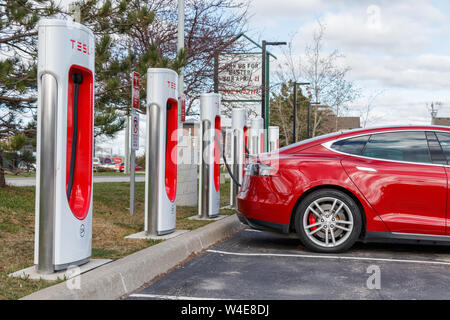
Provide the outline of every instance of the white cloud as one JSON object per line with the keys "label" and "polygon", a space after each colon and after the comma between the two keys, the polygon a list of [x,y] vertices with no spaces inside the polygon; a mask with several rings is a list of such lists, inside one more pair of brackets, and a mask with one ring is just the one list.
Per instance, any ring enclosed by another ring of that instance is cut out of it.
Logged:
{"label": "white cloud", "polygon": [[[424,49],[430,44],[433,36],[447,28],[445,18],[442,13],[426,1],[415,1],[413,6],[409,1],[397,1],[380,5],[367,5],[361,4],[347,8],[341,11],[328,11],[320,19],[326,27],[325,39],[329,47],[337,47],[344,51],[351,51],[366,52],[371,54],[382,53],[387,53],[407,55]],[[317,27],[317,22],[311,22],[300,26],[297,41],[301,43],[310,38]]]}
{"label": "white cloud", "polygon": [[418,67],[422,68],[423,69],[432,70],[450,73],[450,56],[446,56],[433,54],[423,54],[418,57],[417,62]]}
{"label": "white cloud", "polygon": [[[383,92],[372,102],[367,127],[375,126],[394,125],[424,125],[432,123],[429,111],[427,108],[427,101],[422,101],[422,99],[430,98],[429,96],[425,97],[422,93],[411,95],[404,91],[394,90]],[[362,97],[353,103],[348,111],[348,115],[355,116],[363,116],[362,121],[364,120],[364,114],[369,99],[366,97]]]}
{"label": "white cloud", "polygon": [[346,56],[346,63],[351,66],[352,70],[350,74],[352,80],[366,82],[372,85],[380,86],[390,88],[407,88],[413,90],[428,90],[435,91],[448,89],[448,83],[450,83],[450,57],[432,54],[425,54],[412,57],[390,56],[372,56],[361,54],[350,54]]}
{"label": "white cloud", "polygon": [[285,0],[278,0],[275,2],[272,0],[252,0],[249,10],[258,20],[263,20],[269,18],[274,18],[278,20],[281,18],[298,18],[307,16],[316,13],[325,6],[324,1],[320,0],[303,0],[299,1]]}
{"label": "white cloud", "polygon": [[[348,66],[352,69],[348,74],[348,80],[354,81],[359,87],[366,88],[388,88],[391,90],[397,89],[422,90],[431,92],[444,90],[448,92],[450,80],[450,56],[431,54],[420,54],[416,56],[404,56],[386,55],[382,56],[359,53],[351,53],[346,55],[336,63]],[[273,81],[277,81],[276,74],[280,72],[287,72],[287,58],[283,55],[279,55],[277,60],[273,62],[271,69],[273,74]],[[300,64],[307,60],[304,55],[295,56],[296,74],[296,79],[301,80]],[[290,73],[288,76],[293,77]]]}

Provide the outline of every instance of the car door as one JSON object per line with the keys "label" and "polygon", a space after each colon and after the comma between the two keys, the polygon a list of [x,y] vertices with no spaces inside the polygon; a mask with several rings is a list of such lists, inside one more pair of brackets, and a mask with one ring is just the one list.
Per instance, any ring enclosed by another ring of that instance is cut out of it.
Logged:
{"label": "car door", "polygon": [[[450,166],[449,168],[450,162],[450,132],[435,132],[436,135],[439,142],[439,146],[441,147],[445,157],[445,162],[447,166],[445,168],[447,175],[448,180],[450,176]],[[447,205],[446,234],[450,236],[450,195],[448,192],[447,199]]]}
{"label": "car door", "polygon": [[348,156],[342,159],[342,164],[351,179],[387,226],[391,232],[403,233],[445,235],[446,229],[447,175],[443,164],[433,163],[425,131],[398,131],[394,132],[371,134],[359,156]]}

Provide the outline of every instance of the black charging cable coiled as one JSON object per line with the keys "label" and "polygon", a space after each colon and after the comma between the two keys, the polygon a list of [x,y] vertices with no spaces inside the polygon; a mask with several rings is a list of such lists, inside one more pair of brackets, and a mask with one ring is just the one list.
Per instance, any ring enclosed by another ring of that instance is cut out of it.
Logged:
{"label": "black charging cable coiled", "polygon": [[[239,187],[241,187],[241,185],[236,177],[233,175],[232,170],[227,162],[225,154],[223,151],[222,145],[217,134],[215,136],[216,143],[218,144],[220,153],[221,153],[225,165],[231,178],[235,184]],[[248,152],[248,151],[247,147],[244,142],[244,144],[246,149],[247,154]]]}
{"label": "black charging cable coiled", "polygon": [[67,197],[69,202],[70,200],[73,184],[74,175],[75,171],[76,153],[77,148],[78,126],[78,113],[79,91],[79,85],[82,83],[83,79],[81,74],[72,74],[72,80],[74,84],[73,108],[72,137],[71,156],[70,165],[69,178],[67,188]]}

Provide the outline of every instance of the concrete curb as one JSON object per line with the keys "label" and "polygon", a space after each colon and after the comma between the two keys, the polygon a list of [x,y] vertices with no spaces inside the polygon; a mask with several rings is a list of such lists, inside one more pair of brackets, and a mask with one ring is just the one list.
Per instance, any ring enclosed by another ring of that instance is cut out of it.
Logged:
{"label": "concrete curb", "polygon": [[[187,259],[192,255],[198,254],[216,243],[226,239],[243,230],[245,226],[239,222],[238,217],[234,215],[195,230],[142,250],[59,284],[44,289],[22,298],[24,300],[76,300],[117,299],[125,295],[130,294],[144,285],[167,272]],[[80,289],[69,289],[77,280],[80,284]]]}

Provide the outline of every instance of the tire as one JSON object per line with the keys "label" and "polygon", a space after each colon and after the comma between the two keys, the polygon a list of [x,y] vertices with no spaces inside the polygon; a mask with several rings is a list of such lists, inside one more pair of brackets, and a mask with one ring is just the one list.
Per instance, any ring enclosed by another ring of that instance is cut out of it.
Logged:
{"label": "tire", "polygon": [[295,227],[301,242],[308,249],[316,252],[327,253],[332,253],[343,252],[351,248],[361,234],[362,224],[361,212],[358,206],[352,198],[346,194],[338,190],[332,189],[324,189],[313,192],[304,198],[296,210],[295,221]]}

